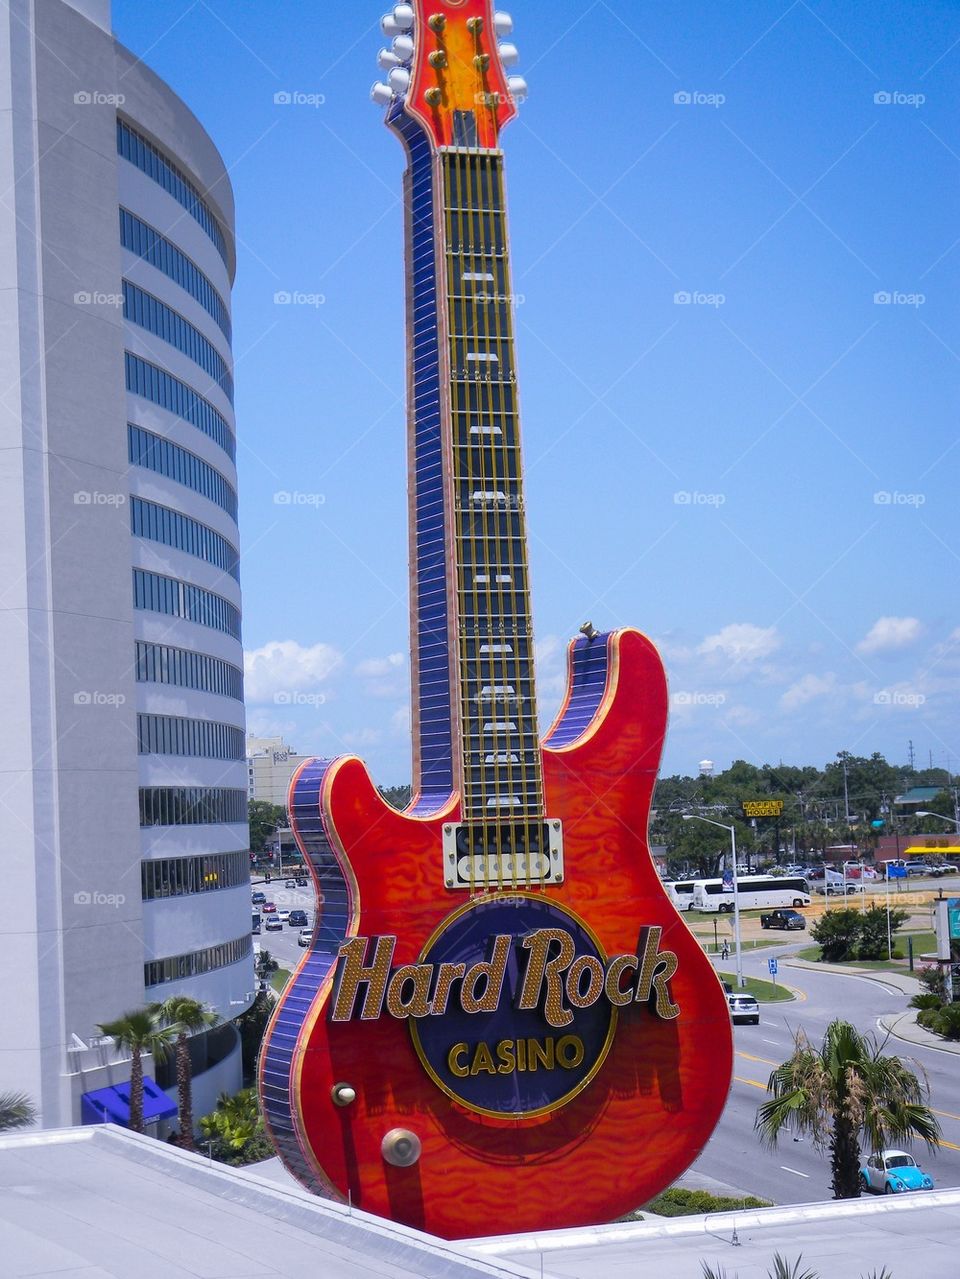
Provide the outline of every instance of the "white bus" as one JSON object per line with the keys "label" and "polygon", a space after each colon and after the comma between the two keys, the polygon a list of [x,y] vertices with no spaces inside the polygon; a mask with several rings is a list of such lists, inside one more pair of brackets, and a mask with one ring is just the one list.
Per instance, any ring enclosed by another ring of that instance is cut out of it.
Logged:
{"label": "white bus", "polygon": [[671,901],[679,911],[686,911],[692,909],[695,881],[665,881],[663,885]]}
{"label": "white bus", "polygon": [[[800,877],[738,876],[738,895],[740,909],[746,909],[808,906],[811,900],[807,879]],[[731,887],[725,888],[721,879],[695,881],[692,908],[699,911],[729,913],[734,910],[734,895]]]}

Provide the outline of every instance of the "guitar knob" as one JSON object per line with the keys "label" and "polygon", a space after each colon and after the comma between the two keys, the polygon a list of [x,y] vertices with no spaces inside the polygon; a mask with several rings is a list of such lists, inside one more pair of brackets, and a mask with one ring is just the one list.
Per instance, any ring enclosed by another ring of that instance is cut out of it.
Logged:
{"label": "guitar knob", "polygon": [[391,37],[399,35],[402,30],[393,13],[384,16],[381,20],[381,30],[385,36]]}
{"label": "guitar knob", "polygon": [[390,85],[379,82],[373,86],[371,93],[371,99],[376,105],[383,106],[389,106],[393,99],[393,92]]}
{"label": "guitar knob", "polygon": [[401,62],[408,62],[412,59],[414,51],[414,42],[411,36],[407,35],[401,35],[396,38],[393,43],[393,52]]}
{"label": "guitar knob", "polygon": [[409,87],[410,79],[410,72],[401,67],[392,70],[388,76],[389,86],[395,94],[403,96]]}
{"label": "guitar knob", "polygon": [[513,33],[514,23],[511,15],[505,12],[496,12],[494,18],[494,25],[496,36],[508,36]]}
{"label": "guitar knob", "polygon": [[356,1091],[351,1085],[344,1083],[337,1083],[331,1090],[331,1096],[334,1104],[340,1107],[345,1107],[353,1103],[356,1099]]}
{"label": "guitar knob", "polygon": [[525,100],[528,94],[528,85],[526,80],[520,76],[509,76],[507,82],[509,91],[513,98],[519,101]]}
{"label": "guitar knob", "polygon": [[382,1139],[381,1150],[384,1160],[390,1165],[401,1168],[410,1167],[419,1160],[422,1152],[422,1145],[420,1139],[412,1132],[400,1128],[390,1130]]}
{"label": "guitar knob", "polygon": [[401,60],[396,53],[384,48],[379,51],[378,58],[378,64],[383,70],[388,72],[401,64]]}
{"label": "guitar knob", "polygon": [[415,19],[414,9],[409,3],[402,3],[395,6],[392,14],[395,23],[401,30],[408,31],[413,28]]}
{"label": "guitar knob", "polygon": [[503,66],[508,68],[517,65],[520,57],[518,47],[512,43],[501,43],[498,47],[501,62]]}

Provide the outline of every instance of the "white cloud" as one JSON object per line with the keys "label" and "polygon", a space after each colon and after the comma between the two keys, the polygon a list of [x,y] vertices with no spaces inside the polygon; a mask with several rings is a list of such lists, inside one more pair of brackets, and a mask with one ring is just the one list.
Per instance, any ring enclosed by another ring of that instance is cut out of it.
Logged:
{"label": "white cloud", "polygon": [[857,647],[859,652],[867,655],[898,651],[915,643],[921,637],[923,626],[919,619],[911,617],[880,617]]}
{"label": "white cloud", "polygon": [[811,673],[804,676],[784,692],[779,700],[783,710],[788,711],[796,710],[818,698],[834,694],[837,689],[837,679],[835,674],[831,673],[821,676]]}
{"label": "white cloud", "polygon": [[388,677],[404,667],[406,662],[406,657],[404,653],[395,653],[383,658],[375,658],[362,661],[356,666],[356,674],[365,679],[378,679]]}
{"label": "white cloud", "polygon": [[780,647],[781,640],[775,627],[762,628],[750,623],[734,623],[726,626],[715,634],[708,636],[698,648],[698,653],[704,656],[720,656],[736,662],[754,662],[768,657]]}
{"label": "white cloud", "polygon": [[246,699],[250,703],[271,703],[278,694],[289,694],[315,688],[329,677],[342,663],[341,654],[331,646],[322,643],[309,647],[304,647],[294,641],[272,641],[258,649],[247,652],[244,657]]}

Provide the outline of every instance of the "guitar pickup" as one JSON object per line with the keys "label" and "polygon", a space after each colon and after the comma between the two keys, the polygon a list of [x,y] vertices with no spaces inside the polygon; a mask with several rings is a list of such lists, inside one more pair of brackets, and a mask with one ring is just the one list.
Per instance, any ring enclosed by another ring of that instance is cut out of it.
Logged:
{"label": "guitar pickup", "polygon": [[452,889],[482,890],[496,888],[517,888],[562,883],[564,875],[562,822],[556,820],[505,820],[444,825],[442,839],[445,887]]}

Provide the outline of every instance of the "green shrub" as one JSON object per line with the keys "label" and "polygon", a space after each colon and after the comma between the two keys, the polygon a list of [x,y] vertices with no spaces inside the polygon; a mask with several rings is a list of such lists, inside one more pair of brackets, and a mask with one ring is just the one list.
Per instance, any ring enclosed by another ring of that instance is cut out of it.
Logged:
{"label": "green shrub", "polygon": [[960,1040],[960,1003],[952,1003],[944,1007],[935,1013],[936,1020],[932,1028],[939,1034],[950,1040]]}
{"label": "green shrub", "polygon": [[[860,914],[860,935],[857,947],[857,957],[861,960],[879,960],[888,958],[888,938],[887,909],[882,906],[874,906]],[[889,922],[891,938],[906,923],[908,916],[906,912],[901,910],[891,910]]]}
{"label": "green shrub", "polygon": [[941,1004],[946,1001],[946,975],[939,967],[931,967],[923,970],[918,974],[921,983],[927,991],[937,996]]}
{"label": "green shrub", "polygon": [[649,1211],[658,1215],[673,1217],[767,1207],[771,1206],[770,1202],[754,1197],[739,1198],[716,1196],[704,1191],[674,1187],[663,1192],[646,1206]]}
{"label": "green shrub", "polygon": [[821,946],[822,958],[824,962],[837,963],[854,957],[861,933],[860,913],[855,910],[842,908],[829,910],[810,930],[812,938]]}
{"label": "green shrub", "polygon": [[917,1016],[917,1024],[936,1033],[941,1009],[938,1005],[937,1007],[927,1008],[920,1011]]}
{"label": "green shrub", "polygon": [[943,1005],[943,1000],[937,995],[931,992],[926,992],[913,996],[910,1001],[910,1006],[922,1010],[939,1010]]}

